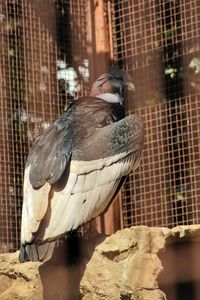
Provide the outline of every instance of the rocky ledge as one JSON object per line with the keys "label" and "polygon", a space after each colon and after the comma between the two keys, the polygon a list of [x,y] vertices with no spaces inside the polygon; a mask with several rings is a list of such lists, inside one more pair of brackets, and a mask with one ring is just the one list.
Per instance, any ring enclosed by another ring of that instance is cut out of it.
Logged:
{"label": "rocky ledge", "polygon": [[158,282],[159,275],[163,270],[162,264],[158,254],[165,249],[168,244],[181,241],[188,240],[196,241],[200,240],[200,225],[193,225],[189,226],[180,226],[172,229],[164,228],[151,228],[144,226],[138,226],[127,229],[121,230],[108,237],[100,236],[93,240],[80,239],[71,245],[62,245],[56,249],[52,260],[43,264],[29,262],[22,264],[18,264],[18,253],[0,254],[0,300],[18,299],[23,300],[29,299],[36,300],[44,299],[53,300],[74,300],[78,299],[91,300],[157,300],[166,299],[164,292],[159,289]]}

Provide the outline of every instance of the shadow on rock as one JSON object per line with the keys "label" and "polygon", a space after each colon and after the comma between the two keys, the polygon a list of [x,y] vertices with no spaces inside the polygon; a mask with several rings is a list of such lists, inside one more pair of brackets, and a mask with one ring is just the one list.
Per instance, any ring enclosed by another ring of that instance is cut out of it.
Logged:
{"label": "shadow on rock", "polygon": [[39,272],[41,279],[43,287],[43,300],[75,300],[82,299],[80,292],[80,283],[85,271],[85,267],[93,255],[94,249],[97,245],[105,239],[104,235],[92,240],[88,240],[78,236],[76,234],[72,234],[65,240],[55,248],[52,258],[47,262],[43,264],[39,267]]}

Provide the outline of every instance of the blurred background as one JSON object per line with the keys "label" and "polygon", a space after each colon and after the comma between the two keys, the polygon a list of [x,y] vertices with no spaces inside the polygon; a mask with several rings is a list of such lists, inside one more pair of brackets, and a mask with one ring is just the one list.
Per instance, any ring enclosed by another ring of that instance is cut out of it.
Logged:
{"label": "blurred background", "polygon": [[[16,251],[19,246],[23,183],[23,171],[27,155],[34,140],[54,120],[63,112],[71,101],[79,96],[88,94],[92,83],[100,73],[105,72],[110,65],[115,64],[128,71],[133,77],[136,89],[134,97],[130,98],[126,107],[127,115],[136,112],[143,118],[145,125],[145,146],[141,162],[137,171],[129,176],[118,197],[106,215],[98,219],[97,227],[100,232],[110,234],[118,229],[138,225],[173,227],[179,225],[198,224],[200,219],[200,100],[200,0],[168,0],[164,1],[152,0],[103,0],[0,0],[0,7],[0,188],[0,252]],[[179,275],[171,282],[162,281],[167,291],[173,291],[169,299],[200,299],[200,273],[195,278],[189,270],[187,277],[179,280]],[[185,297],[179,295],[179,285],[187,283]],[[183,253],[183,260],[190,255],[176,249],[176,253]],[[186,266],[186,270],[196,267],[194,262],[191,266]]]}

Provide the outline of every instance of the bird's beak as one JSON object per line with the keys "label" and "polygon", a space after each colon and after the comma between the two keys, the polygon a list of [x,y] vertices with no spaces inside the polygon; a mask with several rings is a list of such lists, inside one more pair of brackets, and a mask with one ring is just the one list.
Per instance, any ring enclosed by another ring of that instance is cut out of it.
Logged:
{"label": "bird's beak", "polygon": [[133,91],[131,92],[135,91],[135,85],[133,84],[134,83],[129,81],[127,87],[128,87],[128,91]]}

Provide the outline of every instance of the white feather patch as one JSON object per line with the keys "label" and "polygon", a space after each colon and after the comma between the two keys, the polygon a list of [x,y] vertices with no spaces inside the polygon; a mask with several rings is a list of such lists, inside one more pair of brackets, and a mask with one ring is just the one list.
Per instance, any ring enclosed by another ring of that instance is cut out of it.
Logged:
{"label": "white feather patch", "polygon": [[97,98],[99,98],[107,102],[112,103],[120,103],[122,106],[123,102],[122,96],[121,98],[119,94],[107,93],[103,93],[97,96]]}
{"label": "white feather patch", "polygon": [[[130,157],[125,160],[103,168],[100,170],[94,170],[87,174],[76,174],[77,178],[76,183],[69,195],[68,183],[62,192],[55,192],[52,200],[51,209],[52,211],[50,223],[45,232],[45,239],[55,237],[62,234],[66,231],[69,231],[78,227],[82,224],[99,215],[106,208],[113,196],[118,186],[121,177],[128,174],[132,166],[131,159]],[[73,165],[73,160],[70,168],[74,170]],[[86,162],[88,166],[90,162]]]}
{"label": "white feather patch", "polygon": [[32,233],[36,232],[38,229],[40,222],[44,216],[47,209],[48,203],[49,194],[51,187],[48,183],[47,183],[39,189],[34,190],[29,180],[29,176],[30,166],[25,169],[24,180],[24,199],[22,213],[22,221],[21,232],[22,240],[28,242],[30,242],[32,238]]}
{"label": "white feather patch", "polygon": [[131,156],[132,151],[128,151],[130,152],[125,152],[108,157],[96,160],[88,161],[79,161],[81,160],[71,161],[70,173],[71,172],[73,172],[77,174],[83,174],[91,172],[95,170],[100,170],[119,161],[119,160],[126,159],[130,154]]}
{"label": "white feather patch", "polygon": [[[25,172],[24,200],[22,222],[22,241],[31,241],[32,233],[38,229],[41,219],[44,215],[47,208],[47,204],[49,203],[48,211],[50,212],[50,217],[45,224],[44,240],[57,237],[67,231],[75,229],[84,223],[97,216],[105,209],[111,200],[117,188],[122,176],[128,175],[135,160],[134,154],[123,153],[110,157],[93,161],[71,161],[70,166],[70,174],[65,186],[62,190],[56,190],[48,184],[45,184],[40,190],[34,190],[29,181],[29,167]],[[51,199],[48,198],[51,193]]]}

